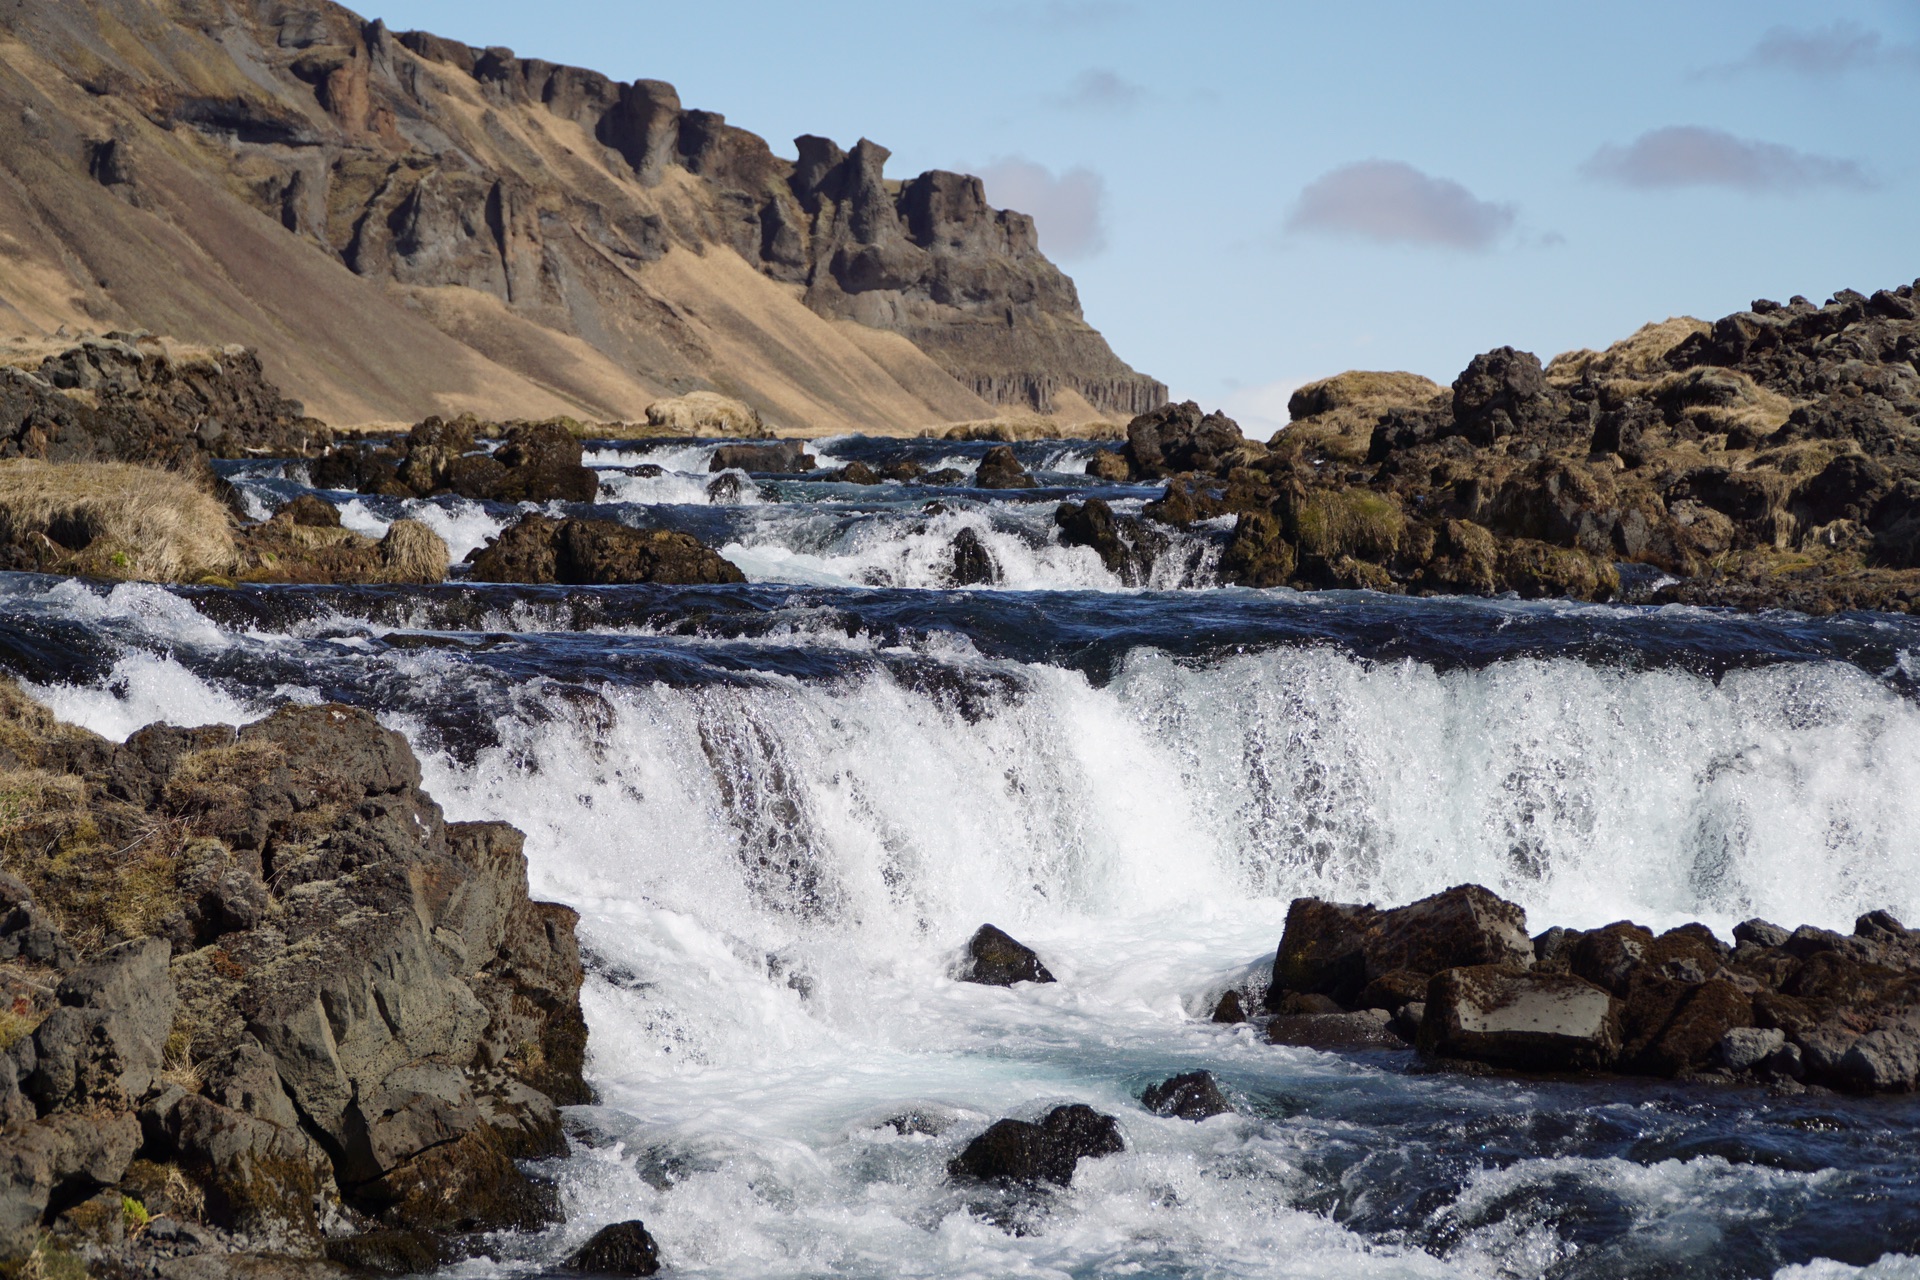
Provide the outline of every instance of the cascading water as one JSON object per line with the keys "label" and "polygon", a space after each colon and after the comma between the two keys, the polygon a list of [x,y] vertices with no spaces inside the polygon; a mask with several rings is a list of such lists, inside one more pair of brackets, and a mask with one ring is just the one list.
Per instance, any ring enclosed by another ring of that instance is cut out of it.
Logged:
{"label": "cascading water", "polygon": [[[574,1153],[555,1168],[570,1222],[463,1270],[538,1273],[602,1222],[644,1217],[675,1273],[723,1276],[1886,1276],[1919,1274],[1920,1160],[1905,1143],[1920,1107],[1633,1083],[1530,1084],[1410,1073],[1411,1054],[1323,1055],[1203,1020],[1211,997],[1269,963],[1293,895],[1398,903],[1464,880],[1488,884],[1545,924],[1734,922],[1754,915],[1844,928],[1871,907],[1920,917],[1920,720],[1910,659],[1920,627],[1901,618],[1716,618],[1697,611],[1121,588],[1088,550],[1059,544],[1051,513],[1074,488],[1137,504],[1150,493],[1086,488],[1083,451],[1023,445],[1063,488],[1010,495],[760,478],[744,502],[707,497],[703,446],[608,447],[599,514],[697,532],[747,569],[752,585],[727,588],[112,588],[15,575],[0,587],[0,659],[61,715],[117,737],[152,719],[240,722],[285,699],[356,701],[409,735],[450,818],[503,818],[526,830],[535,891],[581,910],[595,1104],[569,1114]],[[945,1163],[990,1119],[1083,1101],[1120,1116],[1127,1153],[1081,1165],[1070,1190],[1017,1202],[950,1182]],[[958,946],[985,920],[1038,948],[1060,982],[1002,990],[953,981]],[[1148,1115],[1136,1101],[1144,1084],[1202,1065],[1218,1074],[1241,1111],[1197,1125]],[[426,517],[475,545],[509,510],[334,496],[354,522]],[[941,590],[958,529],[973,528],[1004,572],[998,589]],[[971,445],[834,441],[833,457],[939,459]],[[237,481],[264,508],[302,490],[297,475],[255,465]],[[1217,530],[1172,551],[1180,586],[1210,582]]]}

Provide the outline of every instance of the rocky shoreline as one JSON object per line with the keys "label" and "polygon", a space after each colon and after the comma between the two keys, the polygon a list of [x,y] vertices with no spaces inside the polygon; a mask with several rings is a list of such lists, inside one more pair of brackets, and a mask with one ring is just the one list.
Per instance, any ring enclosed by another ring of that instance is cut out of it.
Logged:
{"label": "rocky shoreline", "polygon": [[529,898],[521,832],[500,823],[446,823],[405,741],[360,709],[293,705],[240,729],[148,726],[120,745],[59,722],[9,684],[0,688],[0,784],[6,789],[0,947],[0,1265],[104,1274],[324,1276],[349,1268],[398,1274],[431,1269],[476,1247],[478,1232],[539,1227],[558,1213],[554,1193],[526,1164],[566,1152],[558,1106],[589,1101],[574,912]]}

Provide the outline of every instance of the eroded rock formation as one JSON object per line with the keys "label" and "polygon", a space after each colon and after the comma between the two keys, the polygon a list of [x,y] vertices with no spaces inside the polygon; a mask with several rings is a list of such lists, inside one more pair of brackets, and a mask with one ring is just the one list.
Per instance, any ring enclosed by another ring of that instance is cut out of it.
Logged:
{"label": "eroded rock formation", "polygon": [[[517,1163],[564,1151],[557,1105],[586,1101],[580,964],[570,909],[529,900],[521,833],[502,824],[445,822],[405,741],[363,711],[337,706],[291,707],[241,729],[149,726],[118,745],[58,722],[10,685],[0,688],[1,765],[17,798],[0,833],[8,873],[0,876],[0,979],[8,1005],[0,1063],[0,1257],[17,1262],[38,1246],[100,1268],[140,1268],[175,1257],[268,1253],[295,1260],[453,1257],[466,1233],[542,1223],[555,1213],[552,1195]],[[160,1225],[128,1234],[132,1217]]]}

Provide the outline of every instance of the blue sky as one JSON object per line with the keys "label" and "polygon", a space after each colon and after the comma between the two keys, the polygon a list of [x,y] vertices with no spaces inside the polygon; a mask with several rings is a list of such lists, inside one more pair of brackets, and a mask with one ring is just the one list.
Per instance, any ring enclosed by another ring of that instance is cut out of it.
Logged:
{"label": "blue sky", "polygon": [[1893,286],[1920,277],[1920,0],[1473,4],[1100,0],[665,4],[642,0],[365,0],[367,17],[631,78],[668,79],[688,106],[717,110],[791,156],[794,135],[819,132],[848,145],[865,135],[891,149],[890,176],[946,167],[984,174],[992,200],[1036,214],[1044,246],[1077,281],[1087,315],[1127,361],[1209,407],[1226,406],[1252,433],[1284,422],[1286,393],[1300,382],[1349,368],[1404,368],[1448,382],[1475,352],[1506,343],[1550,355],[1623,337],[1643,322],[1685,312],[1712,319],[1760,298]]}

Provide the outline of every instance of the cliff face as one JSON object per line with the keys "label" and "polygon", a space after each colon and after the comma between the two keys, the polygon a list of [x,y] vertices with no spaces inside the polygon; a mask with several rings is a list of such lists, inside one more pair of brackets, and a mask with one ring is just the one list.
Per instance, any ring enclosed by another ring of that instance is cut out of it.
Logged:
{"label": "cliff face", "polygon": [[1083,318],[1073,284],[1039,252],[1030,218],[988,208],[978,179],[937,171],[900,183],[884,177],[885,148],[800,138],[792,161],[715,113],[684,109],[667,83],[632,83],[418,33],[396,34],[323,0],[25,0],[0,14],[0,224],[9,228],[0,291],[17,329],[149,327],[184,339],[258,346],[269,372],[320,416],[347,423],[471,409],[496,418],[565,412],[631,420],[656,395],[711,388],[741,397],[786,429],[893,429],[991,415],[996,405],[1125,416],[1163,401],[1165,388],[1125,366]]}

